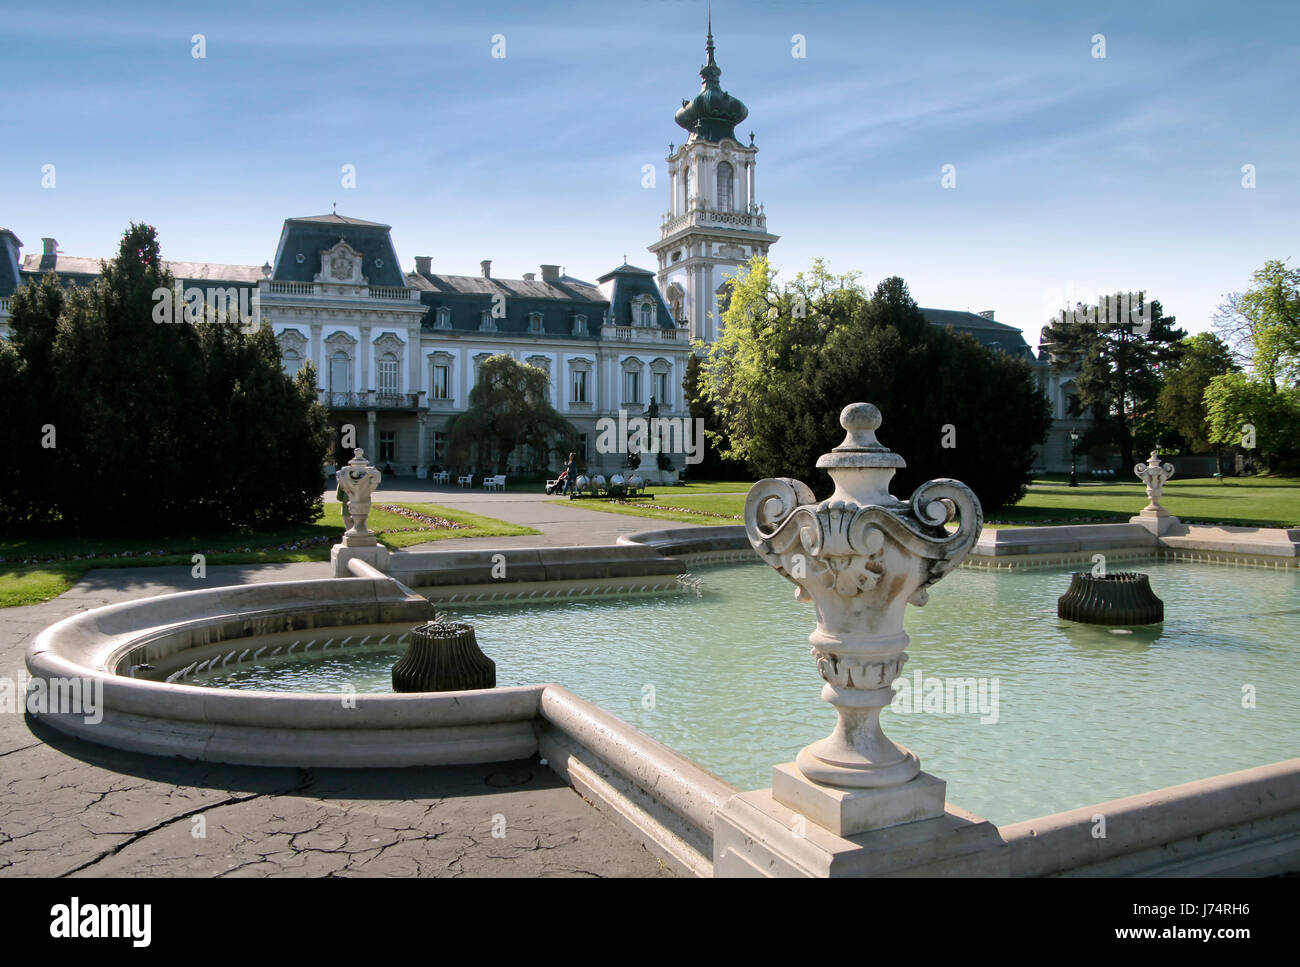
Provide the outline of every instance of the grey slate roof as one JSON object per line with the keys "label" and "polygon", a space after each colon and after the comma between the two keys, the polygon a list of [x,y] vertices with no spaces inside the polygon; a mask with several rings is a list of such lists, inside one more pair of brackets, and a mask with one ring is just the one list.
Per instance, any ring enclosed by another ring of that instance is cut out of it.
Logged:
{"label": "grey slate roof", "polygon": [[[255,284],[263,278],[261,267],[210,263],[171,261],[164,261],[164,265],[177,279],[203,281],[227,281],[235,283]],[[99,276],[101,259],[57,254],[51,266],[43,266],[44,257],[40,252],[24,256],[22,270],[25,275],[39,275],[46,271],[56,271],[62,276],[83,276],[87,278]]]}
{"label": "grey slate roof", "polygon": [[[575,314],[587,316],[587,339],[600,340],[602,320],[612,304],[615,308],[610,324],[626,326],[632,325],[629,300],[644,292],[652,293],[660,307],[660,320],[669,319],[668,311],[651,272],[624,264],[601,277],[599,287],[566,275],[555,281],[504,279],[454,275],[408,273],[407,284],[419,290],[421,301],[430,308],[422,324],[425,330],[435,330],[438,308],[449,308],[452,330],[466,332],[479,332],[483,310],[491,311],[497,294],[505,297],[505,317],[494,320],[497,332],[527,338],[563,337],[574,338],[573,329]],[[534,312],[542,314],[542,333],[530,331],[530,317]],[[661,327],[674,328],[674,324],[661,322]]]}
{"label": "grey slate roof", "polygon": [[403,287],[405,283],[390,235],[390,226],[335,214],[286,219],[274,262],[272,278],[277,281],[311,282],[321,269],[320,253],[333,247],[341,237],[354,249],[361,253],[363,261],[362,274],[372,286]]}
{"label": "grey slate roof", "polygon": [[653,296],[658,306],[658,329],[676,329],[676,325],[656,283],[654,273],[625,263],[597,279],[600,291],[613,307],[611,324],[618,326],[631,326],[636,324],[631,316],[630,300],[638,295],[649,294]]}
{"label": "grey slate roof", "polygon": [[1012,326],[998,322],[968,311],[938,309],[918,307],[930,324],[947,326],[955,330],[968,333],[986,347],[1000,350],[1016,356],[1023,356],[1032,360],[1034,356],[1021,331]]}
{"label": "grey slate roof", "polygon": [[0,227],[0,297],[7,297],[11,295],[16,287],[22,283],[18,252],[23,244],[12,231],[6,228]]}

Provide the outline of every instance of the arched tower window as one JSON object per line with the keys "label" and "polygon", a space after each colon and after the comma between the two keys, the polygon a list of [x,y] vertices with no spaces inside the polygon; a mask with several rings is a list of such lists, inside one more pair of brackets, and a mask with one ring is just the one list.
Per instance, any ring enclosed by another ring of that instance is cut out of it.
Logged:
{"label": "arched tower window", "polygon": [[643,327],[650,327],[652,320],[652,311],[649,303],[643,303],[640,308],[640,325]]}
{"label": "arched tower window", "polygon": [[733,207],[733,200],[734,172],[730,162],[722,161],[717,168],[717,194],[719,211],[731,211]]}

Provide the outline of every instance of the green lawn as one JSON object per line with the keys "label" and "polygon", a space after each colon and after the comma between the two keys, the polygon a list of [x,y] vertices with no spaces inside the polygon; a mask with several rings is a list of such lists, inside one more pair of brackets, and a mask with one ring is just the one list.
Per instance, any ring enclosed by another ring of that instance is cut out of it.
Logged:
{"label": "green lawn", "polygon": [[[1288,527],[1300,525],[1300,477],[1244,477],[1227,479],[1221,483],[1213,479],[1170,480],[1166,485],[1161,505],[1188,523],[1220,523],[1248,526]],[[993,520],[1030,524],[1047,520],[1056,522],[1075,517],[1095,519],[1106,517],[1126,520],[1147,505],[1144,486],[1135,479],[1095,485],[1082,482],[1076,489],[1056,480],[1036,480],[1026,497],[1015,507],[1001,509],[987,515]]]}
{"label": "green lawn", "polygon": [[638,500],[623,504],[594,499],[577,501],[559,500],[551,502],[585,509],[665,520],[686,521],[705,526],[741,524],[745,499],[744,495],[709,494],[693,496],[683,492],[686,488],[655,488],[655,500]]}
{"label": "green lawn", "polygon": [[[63,593],[88,570],[104,567],[191,565],[194,553],[205,553],[206,565],[279,563],[328,560],[331,546],[337,543],[343,528],[340,503],[325,503],[323,515],[314,523],[264,532],[240,534],[225,533],[139,538],[76,538],[62,537],[0,540],[0,608],[37,603]],[[380,509],[377,502],[368,518],[368,527],[379,534],[382,544],[395,549],[444,539],[538,534],[535,529],[434,504],[403,503],[396,506],[466,526],[462,528],[439,527]]]}
{"label": "green lawn", "polygon": [[[1212,479],[1172,480],[1167,485],[1161,504],[1188,523],[1221,523],[1249,526],[1287,527],[1300,526],[1300,478],[1262,477],[1258,478],[1231,478],[1222,484]],[[1020,504],[988,513],[989,523],[1019,526],[1125,521],[1146,506],[1145,487],[1135,479],[1132,483],[1085,484],[1073,489],[1061,481],[1037,480]],[[651,508],[587,500],[574,503],[582,508],[660,519],[688,521],[703,524],[726,524],[738,522],[724,517],[743,514],[744,495],[694,496],[667,488],[658,488]],[[686,509],[705,513],[683,513]]]}

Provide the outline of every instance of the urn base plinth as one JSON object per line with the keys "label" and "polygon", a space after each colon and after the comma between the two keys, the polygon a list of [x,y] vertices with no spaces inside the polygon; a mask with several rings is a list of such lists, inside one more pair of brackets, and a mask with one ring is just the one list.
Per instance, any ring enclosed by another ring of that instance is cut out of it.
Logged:
{"label": "urn base plinth", "polygon": [[[814,782],[805,775],[802,764],[786,763],[773,767],[772,799],[804,816],[811,822],[839,836],[850,836],[872,830],[935,818],[944,815],[946,800],[946,782],[918,769],[909,780],[878,788],[847,788]],[[916,757],[909,752],[909,764],[917,764]]]}
{"label": "urn base plinth", "polygon": [[1181,524],[1180,518],[1170,514],[1163,508],[1159,508],[1154,512],[1149,512],[1149,509],[1144,509],[1141,513],[1130,518],[1129,523],[1141,526],[1156,536],[1162,536]]}

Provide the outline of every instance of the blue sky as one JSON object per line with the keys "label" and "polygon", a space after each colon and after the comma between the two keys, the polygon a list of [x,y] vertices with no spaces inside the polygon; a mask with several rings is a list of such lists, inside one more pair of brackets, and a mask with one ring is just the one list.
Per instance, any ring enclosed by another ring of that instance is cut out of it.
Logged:
{"label": "blue sky", "polygon": [[[472,275],[490,257],[496,276],[517,277],[551,261],[588,280],[628,259],[647,268],[666,199],[664,154],[686,134],[671,121],[675,107],[698,91],[706,6],[694,0],[548,4],[486,1],[472,4],[154,3],[3,7],[0,44],[6,82],[0,173],[0,218],[34,253],[49,235],[70,255],[108,256],[132,219],[157,225],[167,259],[259,264],[273,257],[283,218],[331,211],[389,223],[404,270],[427,253],[436,271]],[[835,271],[860,271],[864,282],[901,274],[922,306],[994,310],[1035,343],[1053,292],[1146,288],[1189,331],[1204,331],[1223,292],[1242,289],[1267,258],[1300,257],[1300,3],[1119,2],[861,3],[717,0],[712,13],[723,87],[746,102],[760,153],[756,186],[778,241],[771,258],[787,276],[823,256]],[[644,164],[657,166],[657,188],[642,188]],[[56,188],[40,187],[44,164],[55,164]],[[356,188],[340,186],[344,164],[356,165]],[[806,58],[791,57],[793,34],[806,37]],[[505,35],[505,59],[491,57],[493,34]],[[207,40],[204,60],[190,55],[196,32]],[[1241,187],[1245,164],[1255,165],[1256,188]],[[956,188],[940,186],[946,164],[955,165]],[[1105,35],[1106,58],[1094,58],[1092,36]]]}

